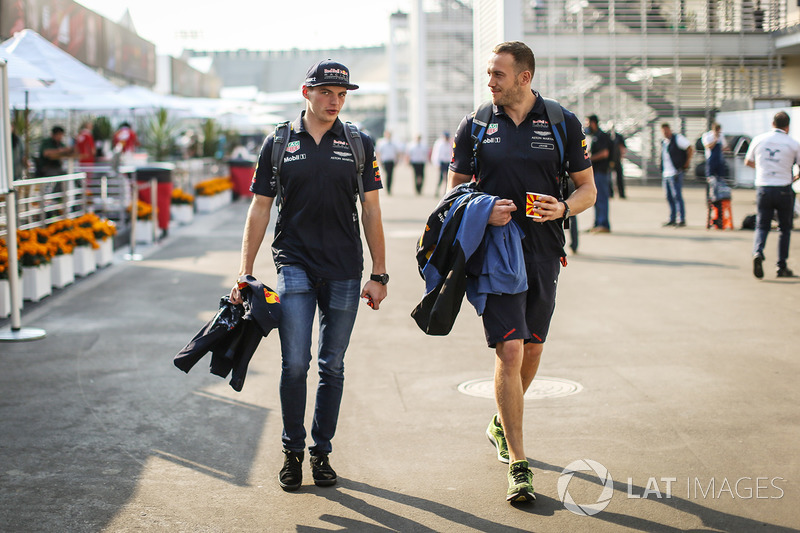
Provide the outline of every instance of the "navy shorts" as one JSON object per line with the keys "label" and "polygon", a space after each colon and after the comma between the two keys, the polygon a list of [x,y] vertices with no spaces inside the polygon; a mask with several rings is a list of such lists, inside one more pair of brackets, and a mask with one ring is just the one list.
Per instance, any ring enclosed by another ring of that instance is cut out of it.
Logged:
{"label": "navy shorts", "polygon": [[561,267],[560,258],[555,259],[526,263],[526,267],[529,289],[525,292],[514,294],[488,295],[484,312],[482,316],[487,343],[490,348],[494,348],[497,343],[517,339],[523,339],[525,343],[545,343],[555,306],[557,282]]}

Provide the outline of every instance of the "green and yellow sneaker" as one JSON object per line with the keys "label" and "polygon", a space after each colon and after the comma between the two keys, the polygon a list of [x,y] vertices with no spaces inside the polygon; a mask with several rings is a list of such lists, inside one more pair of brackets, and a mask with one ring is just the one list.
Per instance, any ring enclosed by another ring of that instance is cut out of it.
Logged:
{"label": "green and yellow sneaker", "polygon": [[507,494],[507,501],[512,502],[531,502],[535,501],[535,493],[532,484],[533,475],[526,460],[519,460],[510,464],[508,474],[509,487]]}
{"label": "green and yellow sneaker", "polygon": [[509,454],[507,444],[502,426],[500,423],[498,415],[494,415],[487,428],[486,433],[487,436],[492,445],[496,448],[498,460],[501,462],[508,464],[509,462]]}

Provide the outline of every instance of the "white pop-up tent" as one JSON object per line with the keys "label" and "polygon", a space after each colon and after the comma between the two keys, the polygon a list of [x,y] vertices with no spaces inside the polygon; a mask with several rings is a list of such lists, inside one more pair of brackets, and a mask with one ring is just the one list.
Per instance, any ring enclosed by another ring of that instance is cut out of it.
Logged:
{"label": "white pop-up tent", "polygon": [[[72,56],[51,43],[33,30],[26,29],[16,33],[13,37],[0,44],[0,56],[8,61],[9,67],[13,72],[15,60],[20,59],[37,68],[50,80],[49,91],[73,94],[81,94],[107,92],[115,92],[118,88],[109,80]],[[17,90],[11,85],[10,89],[12,101]]]}

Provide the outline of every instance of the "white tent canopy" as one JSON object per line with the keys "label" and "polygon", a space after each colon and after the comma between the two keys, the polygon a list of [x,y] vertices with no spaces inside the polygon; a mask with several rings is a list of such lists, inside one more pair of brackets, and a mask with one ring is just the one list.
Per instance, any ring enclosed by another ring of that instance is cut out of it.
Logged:
{"label": "white tent canopy", "polygon": [[118,88],[110,81],[66,52],[54,45],[32,30],[26,29],[17,33],[11,38],[0,44],[0,55],[12,64],[13,58],[20,58],[37,67],[53,81],[50,88],[59,91],[76,94],[85,93],[95,93],[105,91],[114,91]]}
{"label": "white tent canopy", "polygon": [[133,85],[120,88],[92,69],[30,29],[24,29],[0,45],[0,58],[7,61],[12,81],[9,99],[10,107],[40,111],[70,111],[107,112],[124,111],[133,114],[165,108],[182,118],[212,118],[227,126],[249,129],[258,129],[281,122],[283,117],[272,114],[276,107],[253,101],[231,98],[192,98],[159,94],[147,88]]}
{"label": "white tent canopy", "polygon": [[[9,104],[13,107],[39,110],[58,109],[84,110],[107,109],[115,109],[128,107],[129,102],[118,95],[118,87],[110,81],[66,52],[54,45],[32,30],[26,29],[17,33],[11,38],[0,44],[0,57],[7,61],[12,73],[20,72],[20,83],[10,84]],[[31,80],[40,80],[46,83],[36,84]]]}

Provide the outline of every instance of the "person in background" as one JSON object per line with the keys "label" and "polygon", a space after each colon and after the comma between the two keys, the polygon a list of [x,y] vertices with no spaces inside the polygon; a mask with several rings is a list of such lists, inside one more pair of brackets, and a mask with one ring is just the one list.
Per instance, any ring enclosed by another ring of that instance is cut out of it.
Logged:
{"label": "person in background", "polygon": [[685,172],[689,167],[694,149],[688,139],[680,133],[673,133],[668,122],[661,125],[663,135],[661,155],[662,181],[670,211],[668,221],[662,225],[682,227],[686,225],[685,204],[682,191]]}
{"label": "person in background", "polygon": [[75,150],[64,143],[65,131],[62,126],[56,125],[51,130],[51,135],[43,140],[40,147],[40,154],[37,160],[37,177],[47,177],[63,175],[65,173],[62,164],[62,160],[75,156]]}
{"label": "person in background", "polygon": [[84,164],[93,164],[95,161],[95,141],[92,132],[92,127],[93,125],[91,121],[85,121],[80,124],[79,132],[75,139],[75,149],[77,153],[79,163]]}
{"label": "person in background", "polygon": [[403,155],[402,144],[392,141],[392,132],[386,129],[383,137],[377,141],[375,149],[378,160],[383,167],[387,194],[391,194],[393,176],[393,172],[396,164]]}
{"label": "person in background", "polygon": [[594,206],[595,214],[594,227],[588,231],[592,233],[610,233],[609,203],[610,189],[611,185],[610,180],[609,164],[611,159],[612,143],[609,135],[599,128],[598,117],[591,114],[587,119],[586,135],[591,136],[590,149],[590,157],[592,165],[597,193],[596,201]]}
{"label": "person in background", "polygon": [[452,141],[449,132],[444,131],[440,137],[435,141],[431,152],[431,163],[435,165],[439,170],[439,178],[434,195],[438,197],[440,189],[444,183],[446,187],[446,179],[450,163],[452,159]]}
{"label": "person in background", "polygon": [[127,121],[120,124],[118,129],[114,134],[112,140],[112,144],[114,151],[133,152],[140,144],[136,134]]}
{"label": "person in background", "polygon": [[772,131],[757,136],[752,140],[745,157],[745,164],[756,170],[755,183],[756,189],[757,215],[753,249],[753,271],[755,278],[763,279],[763,252],[774,214],[777,214],[779,233],[777,271],[777,277],[782,278],[797,277],[787,265],[793,219],[793,210],[795,195],[791,184],[800,177],[794,170],[795,165],[800,166],[800,143],[788,135],[790,119],[787,113],[782,111],[774,114]]}
{"label": "person in background", "polygon": [[723,151],[727,148],[725,138],[721,132],[721,124],[714,123],[711,130],[707,131],[702,135],[701,139],[705,152],[706,165],[705,170],[707,178],[713,176],[718,178],[724,176],[725,172],[724,166]]}
{"label": "person in background", "polygon": [[[626,156],[627,150],[624,136],[612,128],[611,139],[612,137],[612,152],[611,167],[616,177],[616,185],[619,198],[626,199],[624,180],[624,173],[622,160]],[[612,185],[610,193],[610,198],[614,196]]]}
{"label": "person in background", "polygon": [[422,139],[422,135],[417,135],[414,143],[409,146],[407,152],[408,158],[414,172],[414,178],[415,188],[417,195],[421,194],[424,182],[425,163],[429,160],[429,152],[428,148]]}
{"label": "person in background", "polygon": [[27,165],[24,155],[24,148],[22,140],[16,132],[16,126],[12,121],[11,125],[12,139],[12,171],[14,180],[22,180],[25,176],[25,169]]}

